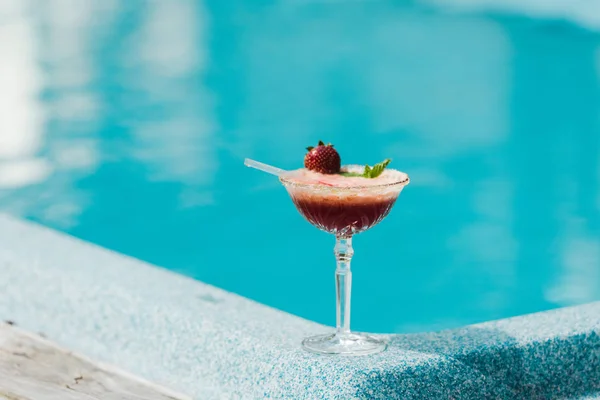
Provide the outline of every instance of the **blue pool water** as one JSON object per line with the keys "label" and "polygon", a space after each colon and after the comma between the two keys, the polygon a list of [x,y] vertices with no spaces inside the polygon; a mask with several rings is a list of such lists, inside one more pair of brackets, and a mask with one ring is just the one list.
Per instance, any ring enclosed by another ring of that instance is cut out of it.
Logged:
{"label": "blue pool water", "polygon": [[345,162],[373,163],[387,157],[413,178],[386,221],[355,239],[353,321],[354,329],[381,332],[406,332],[430,330],[600,300],[600,34],[556,16],[544,20],[510,11],[475,11],[387,1],[271,1],[41,2],[31,9],[16,0],[0,7],[0,209],[304,317],[334,324],[333,239],[302,220],[275,178],[242,167],[246,156],[287,168],[300,167],[305,148],[321,139],[335,143]]}

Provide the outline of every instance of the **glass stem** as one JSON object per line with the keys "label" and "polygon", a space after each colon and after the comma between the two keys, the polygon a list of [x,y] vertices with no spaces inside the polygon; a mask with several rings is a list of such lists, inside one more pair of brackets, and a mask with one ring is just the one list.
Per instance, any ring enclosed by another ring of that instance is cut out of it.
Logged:
{"label": "glass stem", "polygon": [[350,333],[350,320],[351,294],[352,274],[350,269],[351,259],[354,253],[352,246],[352,237],[336,237],[336,244],[334,250],[337,263],[337,267],[335,272],[336,282],[336,321],[337,335],[344,335]]}

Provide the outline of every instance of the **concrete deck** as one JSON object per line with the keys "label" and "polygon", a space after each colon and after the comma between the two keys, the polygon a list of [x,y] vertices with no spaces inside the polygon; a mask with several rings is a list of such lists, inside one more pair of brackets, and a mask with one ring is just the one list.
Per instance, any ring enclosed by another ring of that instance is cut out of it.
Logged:
{"label": "concrete deck", "polygon": [[428,334],[390,336],[390,350],[377,355],[357,358],[325,357],[308,354],[299,348],[300,339],[307,334],[323,332],[328,328],[273,309],[213,287],[94,246],[36,225],[1,216],[0,226],[0,319],[9,319],[32,331],[43,331],[49,338],[86,355],[118,366],[150,380],[201,399],[323,398],[332,399],[550,399],[591,398],[600,388],[600,303],[596,303],[466,327],[462,329]]}

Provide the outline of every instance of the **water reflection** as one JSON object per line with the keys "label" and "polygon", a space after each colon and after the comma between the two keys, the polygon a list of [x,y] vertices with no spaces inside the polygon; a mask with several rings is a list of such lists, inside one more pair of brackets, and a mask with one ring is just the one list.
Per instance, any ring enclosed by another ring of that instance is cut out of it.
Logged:
{"label": "water reflection", "polygon": [[83,2],[53,0],[33,9],[13,8],[0,27],[0,79],[7,90],[1,92],[0,203],[2,209],[57,227],[82,238],[155,263],[317,321],[331,324],[333,307],[331,240],[301,220],[277,181],[242,167],[241,158],[249,156],[290,169],[300,164],[304,148],[322,138],[334,142],[347,161],[361,162],[393,157],[395,165],[411,173],[412,181],[391,216],[381,225],[356,239],[354,322],[356,330],[399,331],[431,330],[600,299],[600,287],[594,283],[599,271],[598,170],[598,35],[564,23],[549,26],[523,18],[496,16],[490,13],[450,14],[387,2],[240,3],[233,6],[217,2]]}
{"label": "water reflection", "polygon": [[540,0],[528,0],[524,1],[520,0],[421,0],[425,3],[433,4],[445,8],[449,8],[453,10],[483,12],[489,11],[496,12],[508,12],[523,16],[524,15],[532,18],[536,18],[558,20],[566,20],[587,28],[597,29],[600,28],[600,5],[596,2],[592,0],[575,1],[565,0],[552,1]]}
{"label": "water reflection", "polygon": [[[515,297],[536,307],[549,307],[573,303],[572,277],[584,274],[592,281],[599,267],[584,243],[598,241],[598,210],[592,200],[598,189],[597,171],[598,167],[598,77],[594,64],[597,37],[587,32],[574,29],[569,32],[566,24],[559,29],[531,34],[515,53],[515,81],[520,84],[515,86],[513,112],[513,133],[509,147],[512,155],[512,174],[516,183],[514,210],[516,214],[515,232],[519,243]],[[580,288],[582,295],[591,300],[600,298],[600,293],[587,285]],[[573,251],[585,250],[587,252],[574,257]],[[583,224],[573,224],[573,220],[584,220]],[[538,51],[535,58],[529,53],[533,50]],[[530,265],[541,265],[534,269]]]}
{"label": "water reflection", "polygon": [[44,157],[39,157],[38,152],[42,148],[44,139],[43,135],[44,111],[38,100],[41,90],[42,79],[40,68],[36,61],[35,31],[31,21],[24,17],[18,3],[11,6],[9,2],[4,5],[1,15],[9,21],[0,25],[0,51],[2,58],[0,65],[0,108],[2,112],[0,120],[0,189],[14,189],[41,182],[46,179],[51,172],[51,166]]}
{"label": "water reflection", "polygon": [[[82,174],[93,171],[97,163],[94,141],[85,136],[84,126],[94,121],[92,102],[85,90],[85,82],[80,77],[85,75],[85,63],[78,61],[88,55],[83,35],[77,35],[86,21],[84,12],[70,19],[69,12],[62,14],[45,13],[43,21],[38,20],[24,2],[9,1],[2,4],[11,11],[3,15],[7,23],[1,25],[0,46],[3,60],[2,67],[3,90],[0,94],[0,107],[3,111],[0,133],[0,188],[7,189],[0,192],[3,208],[21,216],[31,217],[57,227],[69,228],[77,224],[77,219],[89,201],[87,194],[73,187],[75,181]],[[77,135],[67,131],[63,127],[74,121],[79,122]],[[40,37],[42,28],[48,35]]]}
{"label": "water reflection", "polygon": [[[216,122],[214,118],[212,94],[201,86],[208,67],[208,58],[206,44],[208,37],[208,19],[201,3],[187,1],[183,2],[151,2],[141,14],[138,28],[128,38],[120,60],[122,67],[119,83],[124,92],[125,102],[130,101],[137,106],[135,116],[128,113],[122,116],[122,121],[129,126],[131,136],[130,155],[145,165],[148,171],[147,180],[179,182],[183,184],[180,196],[180,206],[191,207],[212,204],[214,199],[211,189],[218,166],[216,155]],[[154,116],[151,110],[160,110]]]}
{"label": "water reflection", "polygon": [[598,266],[600,265],[600,245],[597,238],[585,235],[576,227],[569,227],[567,235],[565,235],[565,241],[562,245],[562,258],[560,261],[564,267],[559,273],[555,283],[545,291],[545,296],[547,300],[553,303],[565,306],[579,304],[593,301],[598,299],[600,291],[599,274]]}

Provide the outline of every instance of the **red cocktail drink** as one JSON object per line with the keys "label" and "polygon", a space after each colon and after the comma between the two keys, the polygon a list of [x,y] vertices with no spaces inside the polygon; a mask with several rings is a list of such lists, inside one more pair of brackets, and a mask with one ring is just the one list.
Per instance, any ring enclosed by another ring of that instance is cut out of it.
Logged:
{"label": "red cocktail drink", "polygon": [[387,345],[385,339],[362,333],[355,333],[350,330],[350,307],[352,280],[350,265],[353,254],[352,236],[369,229],[383,220],[389,213],[403,188],[410,182],[406,173],[391,169],[386,169],[391,160],[387,159],[377,164],[360,166],[354,165],[341,167],[341,158],[332,145],[319,142],[318,146],[309,148],[304,160],[305,168],[292,171],[287,171],[252,160],[246,160],[244,164],[278,176],[302,216],[319,229],[335,235],[336,243],[334,250],[337,266],[335,271],[336,293],[336,329],[334,333],[307,337],[302,342],[303,349],[320,354],[363,355],[372,354],[385,350]]}
{"label": "red cocktail drink", "polygon": [[[312,224],[322,230],[337,236],[348,237],[366,230],[372,227],[384,219],[389,213],[404,185],[408,182],[408,178],[404,173],[393,170],[386,170],[380,177],[373,179],[368,179],[360,177],[346,177],[342,175],[324,175],[305,170],[297,170],[282,178],[283,182],[299,212]],[[343,169],[349,171],[365,167],[349,166]]]}
{"label": "red cocktail drink", "polygon": [[342,236],[346,236],[358,233],[368,229],[378,223],[385,218],[391,209],[397,198],[381,198],[365,199],[361,198],[347,199],[316,198],[310,196],[296,195],[293,200],[299,212],[312,224],[322,230],[331,233]]}

